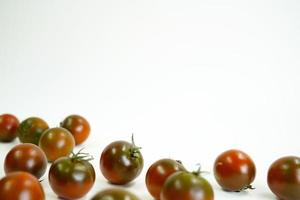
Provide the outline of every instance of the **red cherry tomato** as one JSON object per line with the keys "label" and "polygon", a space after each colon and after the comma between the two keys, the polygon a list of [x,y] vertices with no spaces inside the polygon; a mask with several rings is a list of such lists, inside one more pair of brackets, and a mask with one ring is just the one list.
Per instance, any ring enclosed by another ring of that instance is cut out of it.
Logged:
{"label": "red cherry tomato", "polygon": [[10,150],[6,156],[4,163],[5,174],[9,173],[17,171],[24,171],[30,173],[38,178],[42,177],[44,174],[46,170],[47,166],[47,159],[45,153],[37,146],[33,144],[27,143],[23,143],[25,144],[21,144],[17,145]]}
{"label": "red cherry tomato", "polygon": [[75,145],[75,141],[74,138],[71,133],[67,130],[63,128],[53,128],[46,130],[42,135],[39,142],[39,145],[41,148],[45,153],[49,162],[53,161],[59,158],[60,157],[68,156],[72,151]]}
{"label": "red cherry tomato", "polygon": [[32,143],[38,145],[39,141],[40,138],[43,132],[49,128],[48,124],[42,119],[37,117],[30,117],[20,123],[17,133],[18,131],[18,136],[19,140],[23,143]]}
{"label": "red cherry tomato", "polygon": [[90,133],[90,127],[89,123],[84,117],[77,115],[70,115],[62,122],[61,123],[61,127],[65,128],[70,131],[70,132],[74,137],[76,145],[78,145],[84,142],[88,137]]}
{"label": "red cherry tomato", "polygon": [[8,114],[4,114],[0,116],[0,142],[10,142],[16,138],[17,136],[17,129],[19,125],[19,121],[14,115]]}
{"label": "red cherry tomato", "polygon": [[161,193],[160,199],[163,200],[213,200],[214,198],[214,193],[212,188],[209,182],[198,174],[199,173],[192,173],[184,171],[180,171],[174,173],[167,178],[163,186]]}
{"label": "red cherry tomato", "polygon": [[170,159],[161,159],[152,164],[147,171],[145,180],[146,182],[146,186],[149,192],[155,199],[159,200],[160,196],[161,190],[165,181],[169,176],[178,171],[186,171],[183,165],[178,161]]}
{"label": "red cherry tomato", "polygon": [[239,191],[252,188],[251,184],[254,180],[256,172],[255,164],[249,156],[245,153],[241,151],[237,150],[228,150],[219,155],[216,160],[214,164],[214,174],[216,179],[219,184],[224,190],[231,191]]}
{"label": "red cherry tomato", "polygon": [[45,198],[44,192],[42,187],[39,181],[32,175],[26,172],[15,172],[7,174],[4,178],[3,177],[0,181],[0,196],[1,200],[44,200]]}
{"label": "red cherry tomato", "polygon": [[295,156],[286,156],[288,157],[283,157],[275,161],[270,167],[268,171],[268,183],[269,187],[274,194],[280,199],[287,200],[296,200],[300,199],[300,158]]}
{"label": "red cherry tomato", "polygon": [[142,155],[139,150],[139,148],[135,146],[134,142],[130,143],[123,141],[117,141],[108,145],[103,151],[101,155],[100,162],[100,167],[101,171],[104,176],[110,183],[115,184],[124,184],[128,183],[136,178],[141,172],[143,168],[144,161]]}
{"label": "red cherry tomato", "polygon": [[115,189],[106,189],[97,193],[91,200],[139,200],[139,198],[135,195],[127,190],[114,188]]}
{"label": "red cherry tomato", "polygon": [[80,153],[74,154],[70,157],[62,157],[54,161],[50,168],[49,173],[49,182],[51,187],[56,194],[60,197],[67,199],[75,199],[80,198],[87,194],[92,187],[95,181],[95,172],[93,166],[89,163],[90,157],[83,153],[79,152]]}

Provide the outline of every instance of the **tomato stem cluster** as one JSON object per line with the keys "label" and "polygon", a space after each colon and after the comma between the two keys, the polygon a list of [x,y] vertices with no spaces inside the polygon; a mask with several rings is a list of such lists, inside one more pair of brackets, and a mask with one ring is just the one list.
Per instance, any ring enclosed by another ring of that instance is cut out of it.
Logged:
{"label": "tomato stem cluster", "polygon": [[135,144],[134,139],[134,135],[133,133],[131,137],[132,143],[132,148],[130,148],[130,153],[131,157],[135,158],[139,158],[140,151],[141,147],[137,147]]}
{"label": "tomato stem cluster", "polygon": [[79,150],[76,154],[73,152],[72,151],[70,157],[72,161],[90,161],[94,159],[93,156],[87,153],[85,153],[81,152],[85,149],[83,148]]}
{"label": "tomato stem cluster", "polygon": [[206,174],[211,173],[207,171],[202,171],[201,168],[202,168],[201,164],[197,164],[198,168],[197,170],[192,172],[192,174],[197,175],[195,176],[200,176],[200,175],[205,173]]}
{"label": "tomato stem cluster", "polygon": [[248,189],[252,190],[256,189],[251,185],[249,185],[245,187],[241,190],[243,191]]}

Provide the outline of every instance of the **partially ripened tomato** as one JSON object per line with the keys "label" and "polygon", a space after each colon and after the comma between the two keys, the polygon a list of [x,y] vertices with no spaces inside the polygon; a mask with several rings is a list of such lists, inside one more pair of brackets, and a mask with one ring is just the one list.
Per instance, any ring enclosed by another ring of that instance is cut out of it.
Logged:
{"label": "partially ripened tomato", "polygon": [[26,172],[14,172],[8,174],[0,180],[0,196],[1,200],[44,200],[45,198],[44,192],[42,187],[40,183],[36,177]]}
{"label": "partially ripened tomato", "polygon": [[144,161],[141,153],[138,147],[135,146],[134,142],[130,143],[123,141],[117,141],[108,145],[103,151],[101,155],[100,162],[100,167],[101,171],[104,176],[110,183],[115,184],[124,184],[128,183],[136,178],[141,172],[143,168]]}
{"label": "partially ripened tomato", "polygon": [[219,155],[215,161],[214,166],[214,174],[216,179],[218,183],[224,190],[229,191],[239,191],[247,189],[253,189],[251,184],[254,180],[256,172],[256,168],[254,163],[250,157],[245,153],[239,150],[228,150]]}
{"label": "partially ripened tomato", "polygon": [[106,189],[97,193],[91,200],[139,200],[139,198],[137,196],[130,192],[126,190],[122,189],[115,188],[113,189]]}
{"label": "partially ripened tomato", "polygon": [[72,151],[75,145],[74,137],[72,135],[69,131],[63,128],[57,128],[52,128],[45,131],[42,135],[39,142],[39,145],[41,148],[45,153],[49,162],[53,161],[60,157],[68,156]]}
{"label": "partially ripened tomato", "polygon": [[163,200],[213,200],[214,198],[214,193],[212,188],[209,182],[205,179],[199,175],[199,172],[195,173],[191,173],[186,171],[180,171],[174,173],[167,178],[163,186],[161,193],[160,199]]}
{"label": "partially ripened tomato", "polygon": [[295,156],[286,156],[288,157],[283,157],[275,161],[270,167],[268,171],[268,183],[269,187],[274,194],[280,199],[287,200],[299,200],[300,198],[300,158]]}
{"label": "partially ripened tomato", "polygon": [[172,174],[178,171],[186,171],[186,170],[179,160],[178,161],[171,159],[160,159],[151,165],[148,170],[146,174],[145,183],[146,181],[146,186],[149,192],[155,199],[159,200],[160,196],[161,190],[166,179]]}
{"label": "partially ripened tomato", "polygon": [[49,128],[48,124],[42,119],[37,117],[30,117],[20,123],[18,130],[18,136],[19,140],[23,143],[32,143],[38,145],[40,137],[45,130]]}
{"label": "partially ripened tomato", "polygon": [[19,125],[19,121],[14,115],[8,114],[3,114],[1,115],[0,116],[0,142],[10,142],[16,138],[17,134],[17,129]]}
{"label": "partially ripened tomato", "polygon": [[42,177],[44,174],[46,170],[47,166],[47,159],[45,153],[37,146],[33,144],[29,143],[25,143],[23,144],[19,144],[12,148],[8,153],[5,158],[4,165],[5,174],[17,171],[24,171],[30,173],[38,178]]}
{"label": "partially ripened tomato", "polygon": [[49,173],[49,182],[51,187],[56,194],[60,197],[67,199],[76,199],[85,196],[93,186],[95,179],[95,172],[93,166],[89,163],[90,157],[84,153],[78,152],[77,154],[73,154],[69,157],[62,157],[54,161],[50,168]]}
{"label": "partially ripened tomato", "polygon": [[71,133],[74,137],[76,145],[78,145],[84,142],[88,137],[90,133],[90,126],[88,121],[83,117],[79,115],[70,115],[61,122],[61,127],[65,128],[71,132]]}

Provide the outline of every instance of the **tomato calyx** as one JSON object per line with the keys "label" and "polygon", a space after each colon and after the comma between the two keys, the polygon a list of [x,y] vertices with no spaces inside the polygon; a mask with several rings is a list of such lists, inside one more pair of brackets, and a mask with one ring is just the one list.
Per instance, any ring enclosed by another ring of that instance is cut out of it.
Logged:
{"label": "tomato calyx", "polygon": [[131,140],[132,146],[129,150],[130,154],[131,157],[136,159],[140,157],[140,149],[142,149],[142,148],[135,145],[134,139],[134,135],[132,133]]}
{"label": "tomato calyx", "polygon": [[192,171],[191,173],[196,176],[198,176],[198,177],[202,175],[200,174],[207,174],[210,172],[206,171],[202,171],[201,168],[202,168],[200,164],[197,164],[198,168],[196,171]]}
{"label": "tomato calyx", "polygon": [[176,162],[182,165],[183,164],[181,160],[175,160]]}
{"label": "tomato calyx", "polygon": [[249,189],[249,190],[253,190],[256,188],[254,187],[250,184],[251,185],[246,186],[243,188],[239,190],[235,191],[236,192],[240,192],[245,191]]}
{"label": "tomato calyx", "polygon": [[93,156],[88,153],[81,152],[85,149],[83,148],[79,150],[76,154],[73,152],[71,152],[70,157],[70,158],[72,162],[77,161],[86,161],[88,162],[94,159]]}

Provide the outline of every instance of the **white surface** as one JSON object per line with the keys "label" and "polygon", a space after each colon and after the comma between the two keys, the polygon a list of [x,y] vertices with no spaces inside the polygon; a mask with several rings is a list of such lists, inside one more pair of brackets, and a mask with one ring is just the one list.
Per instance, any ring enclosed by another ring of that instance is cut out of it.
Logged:
{"label": "white surface", "polygon": [[[257,177],[254,183],[256,190],[243,193],[227,193],[220,190],[211,173],[207,176],[215,189],[215,199],[222,200],[275,199],[266,185],[266,173],[269,166],[275,159],[287,155],[299,155],[300,109],[300,1],[258,0],[251,1],[195,0],[179,1],[175,0],[85,1],[72,0],[34,1],[0,0],[0,113],[8,112],[17,115],[21,121],[30,116],[38,116],[43,118],[52,126],[57,126],[62,119],[69,114],[76,113],[83,115],[90,121],[92,128],[91,138],[83,145],[96,158],[93,162],[98,177],[92,191],[86,196],[86,200],[97,191],[109,186],[100,173],[98,161],[101,151],[106,145],[115,140],[129,140],[131,133],[135,133],[136,143],[143,147],[142,151],[145,159],[145,166],[143,174],[127,188],[145,200],[151,200],[144,184],[144,175],[151,163],[161,158],[168,157],[182,160],[189,169],[195,169],[197,163],[201,163],[204,170],[211,171],[214,160],[218,154],[228,149],[237,148],[249,153],[257,164]],[[14,144],[0,144],[0,178],[4,175],[2,161],[6,153]],[[57,199],[47,184],[47,174],[44,184],[48,199]]]}

